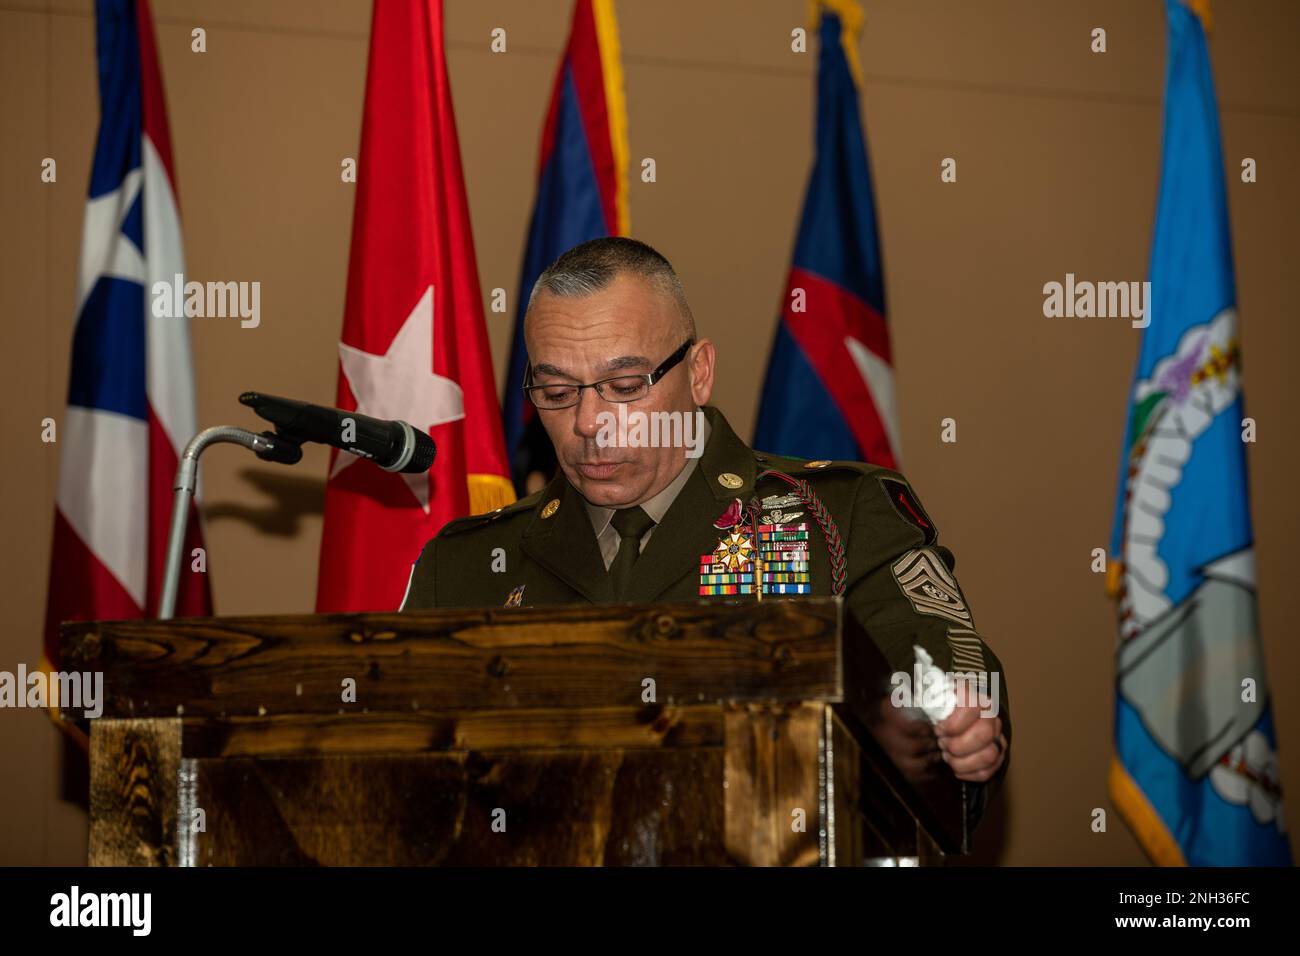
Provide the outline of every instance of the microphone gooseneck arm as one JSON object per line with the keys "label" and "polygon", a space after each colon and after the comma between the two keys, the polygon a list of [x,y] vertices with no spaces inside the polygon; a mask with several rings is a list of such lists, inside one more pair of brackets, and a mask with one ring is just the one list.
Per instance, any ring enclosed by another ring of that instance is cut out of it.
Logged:
{"label": "microphone gooseneck arm", "polygon": [[196,493],[199,456],[210,444],[229,443],[248,448],[263,460],[292,465],[302,460],[301,444],[308,441],[330,445],[369,460],[386,471],[419,474],[429,470],[437,454],[433,438],[403,421],[385,421],[364,415],[251,391],[241,394],[240,402],[277,427],[259,434],[240,427],[216,426],[203,430],[191,439],[181,456],[173,486],[174,502],[168,537],[158,618],[171,619],[175,612],[190,507]]}
{"label": "microphone gooseneck arm", "polygon": [[187,445],[181,457],[173,484],[174,500],[166,553],[163,583],[158,615],[159,619],[169,619],[174,616],[190,506],[196,489],[199,457],[209,445],[223,443],[238,444],[254,452],[262,459],[291,465],[302,458],[301,448],[290,440],[268,433],[258,434],[243,428],[228,426],[214,426],[199,432]]}

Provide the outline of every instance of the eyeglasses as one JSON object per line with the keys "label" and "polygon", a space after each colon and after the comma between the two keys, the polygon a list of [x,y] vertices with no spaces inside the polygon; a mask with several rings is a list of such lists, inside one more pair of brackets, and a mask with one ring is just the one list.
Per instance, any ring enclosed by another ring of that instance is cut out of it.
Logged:
{"label": "eyeglasses", "polygon": [[557,383],[541,385],[532,385],[532,366],[528,366],[523,389],[536,407],[545,410],[553,410],[571,407],[579,403],[582,389],[593,388],[604,401],[615,403],[633,402],[645,397],[653,385],[685,358],[693,344],[694,340],[688,340],[652,372],[617,376],[588,384]]}

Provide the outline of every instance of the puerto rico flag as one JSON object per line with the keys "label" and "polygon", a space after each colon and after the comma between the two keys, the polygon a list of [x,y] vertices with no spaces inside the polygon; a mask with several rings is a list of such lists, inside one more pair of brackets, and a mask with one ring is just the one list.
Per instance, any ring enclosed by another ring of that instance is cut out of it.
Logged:
{"label": "puerto rico flag", "polygon": [[629,235],[627,168],[628,158],[627,127],[614,0],[575,0],[570,36],[557,72],[541,142],[537,191],[520,278],[514,335],[504,389],[503,413],[512,474],[517,489],[524,494],[527,475],[540,471],[549,478],[555,467],[554,452],[531,405],[521,390],[528,361],[523,331],[523,320],[531,288],[543,270],[568,249],[585,241],[612,235]]}
{"label": "puerto rico flag", "polygon": [[[185,318],[159,318],[152,315],[150,291],[156,282],[172,283],[184,271],[174,163],[148,0],[97,0],[97,44],[101,115],[84,224],[66,415],[56,435],[61,454],[45,631],[45,665],[58,668],[58,623],[75,619],[121,619],[155,615],[161,590],[174,478],[181,451],[197,430],[189,332]],[[206,573],[194,573],[189,555],[203,544],[196,511],[192,509],[177,604],[177,615],[210,615],[212,602]]]}
{"label": "puerto rico flag", "polygon": [[855,50],[863,12],[854,0],[823,0],[815,6],[820,15],[815,158],[758,415],[754,446],[775,453],[807,458],[857,460],[897,468],[899,453],[893,370],[885,306],[883,271],[869,167],[859,110],[860,73]]}
{"label": "puerto rico flag", "polygon": [[345,312],[339,350],[338,407],[381,419],[400,419],[431,434],[438,448],[431,472],[416,475],[388,473],[346,452],[333,452],[327,486],[317,592],[317,611],[369,611],[397,609],[420,549],[450,519],[502,506],[515,500],[506,460],[444,48],[442,0],[387,0],[374,4]]}
{"label": "puerto rico flag", "polygon": [[1267,681],[1257,611],[1252,524],[1249,505],[1241,357],[1224,167],[1206,30],[1208,3],[1166,0],[1168,39],[1162,167],[1150,267],[1150,302],[1129,405],[1108,571],[1119,612],[1115,746],[1108,787],[1116,805],[1153,861],[1161,865],[1290,866],[1270,685]]}

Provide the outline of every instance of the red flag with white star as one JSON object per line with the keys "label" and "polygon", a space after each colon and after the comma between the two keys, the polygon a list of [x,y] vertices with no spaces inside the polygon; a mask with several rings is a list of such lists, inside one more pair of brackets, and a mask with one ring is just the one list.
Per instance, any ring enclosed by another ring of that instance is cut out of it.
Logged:
{"label": "red flag with white star", "polygon": [[513,501],[493,376],[445,57],[442,0],[408,0],[374,4],[345,313],[341,338],[337,407],[382,419],[401,419],[432,434],[439,450],[431,472],[422,476],[390,474],[345,452],[333,452],[327,488],[317,596],[318,612],[390,610],[401,605],[411,566],[423,545],[450,519]]}

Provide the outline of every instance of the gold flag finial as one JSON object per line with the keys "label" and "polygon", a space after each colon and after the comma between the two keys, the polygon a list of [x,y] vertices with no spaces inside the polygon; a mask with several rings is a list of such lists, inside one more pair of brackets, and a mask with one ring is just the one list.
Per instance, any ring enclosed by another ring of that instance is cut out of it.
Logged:
{"label": "gold flag finial", "polygon": [[841,42],[855,85],[861,90],[863,86],[862,74],[857,51],[858,40],[864,20],[863,10],[858,0],[810,0],[810,17],[813,33],[819,29],[821,15],[823,8],[833,13],[839,18],[841,25]]}
{"label": "gold flag finial", "polygon": [[1184,4],[1201,19],[1203,30],[1207,35],[1211,32],[1212,26],[1211,4],[1210,0],[1183,0]]}

